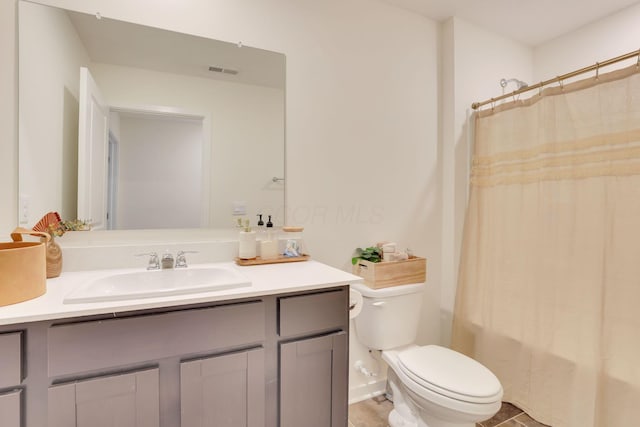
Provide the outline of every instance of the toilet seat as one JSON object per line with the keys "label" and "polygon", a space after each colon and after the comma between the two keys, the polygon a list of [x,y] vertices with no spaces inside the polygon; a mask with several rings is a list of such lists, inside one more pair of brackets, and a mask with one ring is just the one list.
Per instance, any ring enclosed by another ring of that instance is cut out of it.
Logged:
{"label": "toilet seat", "polygon": [[412,347],[401,351],[397,353],[398,368],[412,381],[418,385],[431,391],[456,400],[472,403],[492,403],[500,400],[503,392],[500,382],[491,371],[476,361],[462,354],[446,348],[434,345],[419,347]]}

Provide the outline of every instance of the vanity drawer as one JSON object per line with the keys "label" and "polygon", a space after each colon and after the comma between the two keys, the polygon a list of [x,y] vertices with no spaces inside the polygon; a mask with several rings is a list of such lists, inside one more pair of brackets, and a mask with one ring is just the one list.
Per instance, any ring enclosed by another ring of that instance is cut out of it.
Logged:
{"label": "vanity drawer", "polygon": [[124,318],[61,325],[50,327],[48,335],[49,364],[48,368],[50,376],[58,376],[142,362],[180,355],[213,351],[259,343],[265,339],[265,310],[263,301],[255,301],[198,309],[192,309]]}
{"label": "vanity drawer", "polygon": [[0,334],[0,388],[10,387],[15,386],[20,384],[22,380],[22,332],[13,332],[11,333],[4,333]]}
{"label": "vanity drawer", "polygon": [[326,291],[309,294],[282,297],[278,298],[279,312],[279,335],[283,337],[315,333],[345,328],[348,321],[348,293],[345,287]]}

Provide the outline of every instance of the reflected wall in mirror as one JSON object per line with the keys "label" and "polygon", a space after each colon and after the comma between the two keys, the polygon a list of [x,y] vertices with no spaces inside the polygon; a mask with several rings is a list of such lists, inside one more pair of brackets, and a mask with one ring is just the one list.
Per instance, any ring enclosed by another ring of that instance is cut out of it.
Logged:
{"label": "reflected wall in mirror", "polygon": [[105,206],[104,228],[127,229],[156,228],[227,228],[233,225],[233,214],[242,214],[253,219],[257,213],[272,214],[279,225],[284,222],[284,181],[275,179],[284,177],[284,143],[285,57],[279,53],[108,19],[24,1],[19,1],[19,219],[21,224],[31,226],[48,211],[58,211],[67,220],[89,211],[78,205],[78,190],[92,197],[100,192],[85,189],[102,181],[94,172],[101,167],[83,167],[83,148],[79,147],[80,82],[80,68],[86,67],[98,86],[108,110],[108,132],[104,149],[111,157],[110,163],[104,163],[105,179],[104,197],[93,197]]}

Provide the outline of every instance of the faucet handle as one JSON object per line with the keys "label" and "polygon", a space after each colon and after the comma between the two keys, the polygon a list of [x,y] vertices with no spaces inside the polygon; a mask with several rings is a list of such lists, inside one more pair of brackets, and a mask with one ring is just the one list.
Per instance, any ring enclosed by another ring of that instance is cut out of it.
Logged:
{"label": "faucet handle", "polygon": [[149,260],[147,268],[147,270],[159,270],[160,268],[160,262],[158,256],[156,252],[150,252],[148,253],[143,253],[134,255],[137,256],[149,256]]}
{"label": "faucet handle", "polygon": [[176,268],[186,268],[187,266],[186,254],[189,253],[198,253],[198,251],[178,251],[176,256],[175,267]]}

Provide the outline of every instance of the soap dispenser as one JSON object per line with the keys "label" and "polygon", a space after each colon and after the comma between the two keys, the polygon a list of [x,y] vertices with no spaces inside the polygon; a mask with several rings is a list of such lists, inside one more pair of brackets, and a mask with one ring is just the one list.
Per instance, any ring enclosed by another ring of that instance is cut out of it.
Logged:
{"label": "soap dispenser", "polygon": [[269,215],[268,220],[266,224],[266,237],[261,241],[260,246],[261,258],[266,259],[273,259],[278,257],[278,242],[273,229],[273,224],[271,220],[271,215]]}
{"label": "soap dispenser", "polygon": [[257,255],[261,257],[262,256],[261,249],[261,242],[267,239],[266,238],[265,224],[263,220],[263,215],[261,214],[257,214],[258,220],[256,229],[257,249]]}

